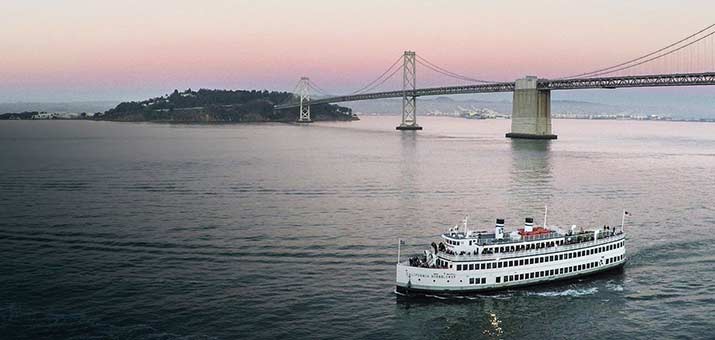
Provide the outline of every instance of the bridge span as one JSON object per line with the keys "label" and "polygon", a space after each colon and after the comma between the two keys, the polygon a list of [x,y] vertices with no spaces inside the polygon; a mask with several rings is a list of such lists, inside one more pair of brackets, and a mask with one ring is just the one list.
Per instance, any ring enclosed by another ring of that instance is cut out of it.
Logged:
{"label": "bridge span", "polygon": [[[537,79],[537,90],[543,90],[607,89],[645,87],[684,86],[715,85],[715,72],[699,73],[665,74],[592,78],[552,80],[548,79]],[[338,96],[310,100],[303,103],[311,105],[391,98],[400,98],[405,94],[418,97],[431,96],[469,94],[504,92],[514,92],[516,82],[500,82],[498,83],[421,88],[406,91],[400,90]],[[295,108],[300,106],[299,102],[275,105],[275,109],[282,109]]]}
{"label": "bridge span", "polygon": [[[310,105],[392,98],[402,98],[402,120],[397,130],[419,130],[423,128],[417,124],[416,107],[418,97],[503,92],[513,92],[511,132],[505,135],[512,138],[556,139],[551,128],[551,91],[562,90],[595,89],[715,85],[715,42],[713,38],[715,31],[713,24],[698,32],[658,50],[616,65],[572,76],[555,79],[540,79],[531,75],[512,82],[498,82],[481,80],[463,76],[445,69],[419,56],[413,51],[406,51],[385,73],[362,89],[367,90],[345,95],[311,99],[310,94],[311,89],[321,93],[320,88],[304,76],[299,83],[296,101],[275,106],[275,110],[300,108],[298,122],[310,122]],[[470,81],[478,84],[417,88],[416,83],[417,63],[431,70],[462,81]],[[683,61],[690,58],[690,67],[688,72],[643,73],[624,75],[612,75],[623,71],[636,69],[656,62],[667,65]],[[402,90],[371,92],[402,69]],[[692,72],[694,59],[703,64],[697,67],[698,72]],[[668,58],[681,58],[674,62]],[[689,50],[694,52],[684,56]],[[402,67],[397,66],[401,61]]]}

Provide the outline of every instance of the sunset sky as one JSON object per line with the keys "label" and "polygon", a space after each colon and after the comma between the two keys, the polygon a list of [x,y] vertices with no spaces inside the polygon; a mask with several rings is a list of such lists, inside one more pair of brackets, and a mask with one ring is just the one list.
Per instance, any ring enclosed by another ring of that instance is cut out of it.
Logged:
{"label": "sunset sky", "polygon": [[[474,77],[498,80],[511,80],[529,74],[545,77],[557,77],[610,65],[664,46],[713,23],[715,1],[476,1],[472,0],[428,1],[367,0],[357,1],[304,0],[300,1],[146,0],[4,0],[0,6],[0,101],[56,101],[141,99],[166,93],[176,88],[226,88],[291,90],[300,76],[308,76],[324,88],[337,93],[355,90],[376,77],[407,48],[450,70]],[[443,84],[446,80],[426,74],[417,80],[422,84]]]}

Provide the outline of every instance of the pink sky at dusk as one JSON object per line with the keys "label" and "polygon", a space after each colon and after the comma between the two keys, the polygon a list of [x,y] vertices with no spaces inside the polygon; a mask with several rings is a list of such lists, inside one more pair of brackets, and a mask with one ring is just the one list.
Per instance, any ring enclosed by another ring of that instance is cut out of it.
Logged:
{"label": "pink sky at dusk", "polygon": [[[324,88],[340,92],[354,90],[377,76],[405,50],[409,49],[453,71],[475,77],[499,80],[512,80],[527,74],[549,77],[561,76],[610,65],[661,47],[713,23],[714,1],[372,1],[227,1],[215,0],[197,1],[7,0],[0,3],[0,44],[0,101],[48,101],[57,100],[140,99],[169,92],[175,88],[261,88],[290,90],[300,76],[307,75]],[[439,84],[447,81],[425,74],[417,80],[423,84]]]}

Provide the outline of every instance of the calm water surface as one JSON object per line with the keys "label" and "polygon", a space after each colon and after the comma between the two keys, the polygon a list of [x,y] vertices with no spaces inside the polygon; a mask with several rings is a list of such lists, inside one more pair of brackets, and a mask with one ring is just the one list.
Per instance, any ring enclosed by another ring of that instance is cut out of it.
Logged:
{"label": "calm water surface", "polygon": [[[650,122],[555,120],[556,142],[505,140],[509,120],[472,121],[453,118],[422,118],[423,132],[394,132],[397,117],[367,117],[358,122],[320,123],[309,125],[168,125],[70,121],[0,122],[0,339],[72,338],[77,339],[334,339],[625,338],[715,338],[715,124]],[[627,225],[629,261],[622,272],[581,281],[504,292],[496,295],[441,299],[402,299],[393,294],[397,238],[406,238],[405,255],[419,253],[444,230],[468,214],[484,228],[491,228],[495,217],[506,217],[509,230],[531,215],[539,222],[548,203],[550,223],[587,225],[618,224],[624,207],[634,214]]]}

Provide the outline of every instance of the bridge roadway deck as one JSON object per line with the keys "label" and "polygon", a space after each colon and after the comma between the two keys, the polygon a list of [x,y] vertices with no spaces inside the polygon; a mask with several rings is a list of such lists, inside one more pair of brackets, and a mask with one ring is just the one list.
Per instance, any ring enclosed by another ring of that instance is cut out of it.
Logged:
{"label": "bridge roadway deck", "polygon": [[[704,73],[690,73],[612,77],[590,78],[562,79],[551,80],[547,79],[538,79],[537,88],[541,90],[562,90],[607,88],[605,89],[644,87],[685,86],[715,85],[715,72],[708,72]],[[406,92],[407,96],[429,96],[502,92],[514,92],[515,82],[503,82],[501,83],[493,83],[470,85],[422,88]],[[379,92],[323,98],[309,101],[309,105],[390,98],[396,98],[403,97],[404,90]],[[298,107],[300,103],[289,103],[291,104],[276,105],[275,109],[282,109]]]}

